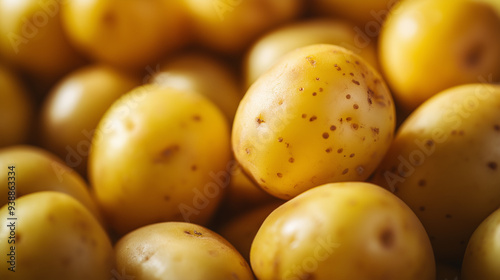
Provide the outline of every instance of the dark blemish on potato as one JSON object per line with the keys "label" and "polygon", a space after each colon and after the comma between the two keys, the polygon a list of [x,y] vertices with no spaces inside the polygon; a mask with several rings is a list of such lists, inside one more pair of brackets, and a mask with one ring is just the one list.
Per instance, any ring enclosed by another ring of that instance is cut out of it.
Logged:
{"label": "dark blemish on potato", "polygon": [[306,59],[311,65],[312,66],[314,67],[316,65],[316,61],[314,60],[312,56],[307,56]]}
{"label": "dark blemish on potato", "polygon": [[327,153],[330,153],[332,150],[332,148],[328,148],[324,151]]}
{"label": "dark blemish on potato", "polygon": [[484,50],[484,48],[482,44],[477,43],[471,47],[467,52],[465,56],[465,66],[473,68],[479,64],[483,56]]}
{"label": "dark blemish on potato", "polygon": [[306,115],[305,113],[300,116],[303,118],[307,118],[307,113]]}
{"label": "dark blemish on potato", "polygon": [[352,78],[352,82],[357,85],[360,85],[359,81],[357,81],[353,79]]}
{"label": "dark blemish on potato", "polygon": [[359,105],[357,104],[353,104],[353,109],[355,109],[355,110],[359,108]]}
{"label": "dark blemish on potato", "polygon": [[319,92],[323,92],[323,88],[320,87],[319,90]]}
{"label": "dark blemish on potato", "polygon": [[452,215],[451,214],[447,214],[446,213],[445,218],[450,219],[452,218]]}
{"label": "dark blemish on potato", "polygon": [[114,25],[116,23],[117,19],[115,14],[111,12],[108,12],[103,16],[102,20],[105,25]]}
{"label": "dark blemish on potato", "polygon": [[318,77],[316,77],[315,80],[319,81],[321,79]]}
{"label": "dark blemish on potato", "polygon": [[287,160],[291,163],[294,163],[294,158],[292,157]]}
{"label": "dark blemish on potato", "polygon": [[188,235],[192,235],[192,233],[190,231],[186,230],[184,230],[184,233]]}
{"label": "dark blemish on potato", "polygon": [[279,100],[278,103],[278,105],[282,105],[283,104],[283,100]]}
{"label": "dark blemish on potato", "polygon": [[340,117],[339,121],[342,125],[343,119],[344,118],[341,118]]}
{"label": "dark blemish on potato", "polygon": [[346,99],[350,99],[351,97],[350,93],[349,95],[348,93],[346,96]]}
{"label": "dark blemish on potato", "polygon": [[379,82],[381,81],[377,78],[378,79],[374,79],[373,82],[375,84],[381,83]]}
{"label": "dark blemish on potato", "polygon": [[261,115],[260,115],[256,118],[256,122],[260,125],[261,123],[265,123],[265,121]]}
{"label": "dark blemish on potato", "polygon": [[427,183],[426,180],[422,179],[418,181],[418,186],[422,187],[426,186]]}
{"label": "dark blemish on potato", "polygon": [[290,143],[286,142],[285,143],[286,148],[288,148],[290,145]]}
{"label": "dark blemish on potato", "polygon": [[200,236],[202,236],[202,233],[195,230],[193,231],[195,235]]}
{"label": "dark blemish on potato", "polygon": [[357,125],[359,124],[354,123],[350,125],[352,126],[351,127],[355,130],[357,130],[359,126]]}
{"label": "dark blemish on potato", "polygon": [[342,153],[343,152],[343,148],[339,148],[337,151],[337,153]]}
{"label": "dark blemish on potato", "polygon": [[371,127],[371,132],[372,130],[373,134],[378,135],[379,133],[379,128],[375,127]]}
{"label": "dark blemish on potato", "polygon": [[171,197],[168,195],[164,195],[163,199],[166,201],[170,201]]}
{"label": "dark blemish on potato", "polygon": [[352,72],[348,73],[352,76],[354,76],[354,74]]}
{"label": "dark blemish on potato", "polygon": [[341,67],[336,64],[334,64],[334,67],[338,70],[336,71],[341,71]]}
{"label": "dark blemish on potato", "polygon": [[350,63],[350,61],[348,60],[346,60],[346,63]]}
{"label": "dark blemish on potato", "polygon": [[266,183],[266,181],[262,178],[260,178],[260,180],[262,183]]}
{"label": "dark blemish on potato", "polygon": [[364,173],[365,169],[363,166],[360,165],[356,167],[356,172],[359,174],[357,175],[362,175]]}
{"label": "dark blemish on potato", "polygon": [[201,121],[201,116],[199,115],[194,115],[192,118],[193,120],[197,122]]}
{"label": "dark blemish on potato", "polygon": [[493,126],[493,128],[495,131],[499,131],[500,133],[500,125],[496,124]]}
{"label": "dark blemish on potato", "polygon": [[425,207],[424,206],[420,206],[419,209],[421,211],[425,211]]}
{"label": "dark blemish on potato", "polygon": [[317,117],[313,115],[309,120],[311,122],[316,120],[317,118]]}
{"label": "dark blemish on potato", "polygon": [[317,94],[318,93],[314,92],[313,91],[312,96],[316,96]]}
{"label": "dark blemish on potato", "polygon": [[359,61],[356,60],[355,63],[357,65],[359,65]]}
{"label": "dark blemish on potato", "polygon": [[464,131],[463,130],[459,130],[461,131],[458,131],[458,133],[460,136],[464,135]]}
{"label": "dark blemish on potato", "polygon": [[245,151],[247,154],[250,154],[250,149],[248,148],[246,148]]}
{"label": "dark blemish on potato", "polygon": [[352,158],[356,155],[353,153],[352,153],[348,156],[351,158]]}
{"label": "dark blemish on potato", "polygon": [[328,139],[329,138],[329,134],[326,132],[325,131],[322,135],[322,136],[324,139]]}
{"label": "dark blemish on potato", "polygon": [[299,91],[303,91],[304,89],[305,88],[301,87],[300,86]]}
{"label": "dark blemish on potato", "polygon": [[345,76],[345,73],[342,73],[343,76]]}
{"label": "dark blemish on potato", "polygon": [[362,74],[361,72],[362,78],[365,78],[365,74],[363,72]]}
{"label": "dark blemish on potato", "polygon": [[281,138],[280,136],[277,140],[278,142],[282,142],[283,140],[282,136]]}
{"label": "dark blemish on potato", "polygon": [[17,243],[18,244],[21,240],[21,234],[18,232],[16,232],[15,237],[15,243]]}
{"label": "dark blemish on potato", "polygon": [[336,126],[335,125],[331,125],[330,128],[331,131],[335,131],[336,130]]}
{"label": "dark blemish on potato", "polygon": [[488,162],[487,164],[488,168],[490,168],[492,170],[497,170],[498,165],[497,164],[496,162]]}
{"label": "dark blemish on potato", "polygon": [[432,147],[434,145],[434,141],[430,139],[426,141],[425,145],[429,147]]}
{"label": "dark blemish on potato", "polygon": [[342,171],[342,175],[344,175],[348,173],[349,171],[349,169],[347,168]]}
{"label": "dark blemish on potato", "polygon": [[347,117],[346,120],[348,122],[352,120],[352,118],[351,117]]}
{"label": "dark blemish on potato", "polygon": [[457,133],[457,131],[456,130],[452,130],[451,133],[451,135],[456,135]]}
{"label": "dark blemish on potato", "polygon": [[283,176],[283,174],[281,173],[277,173],[277,175],[276,173],[277,177],[282,178]]}
{"label": "dark blemish on potato", "polygon": [[387,249],[391,248],[394,244],[395,240],[395,236],[393,230],[386,228],[380,234],[379,239],[382,246],[383,247]]}
{"label": "dark blemish on potato", "polygon": [[155,159],[155,162],[159,162],[164,161],[168,159],[174,155],[174,153],[178,152],[180,149],[179,145],[174,144],[174,145],[169,146],[162,150],[159,155],[160,156]]}

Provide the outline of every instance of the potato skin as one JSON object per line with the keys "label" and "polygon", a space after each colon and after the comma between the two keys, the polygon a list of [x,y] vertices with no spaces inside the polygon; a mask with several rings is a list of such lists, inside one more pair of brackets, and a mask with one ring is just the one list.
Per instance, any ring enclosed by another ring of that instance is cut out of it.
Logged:
{"label": "potato skin", "polygon": [[354,279],[434,280],[436,276],[434,258],[429,239],[422,225],[412,211],[400,200],[389,192],[375,185],[362,182],[342,182],[326,184],[309,190],[286,202],[271,213],[266,219],[259,230],[252,244],[250,255],[253,270],[258,279],[324,279],[349,280]]}
{"label": "potato skin", "polygon": [[469,84],[448,89],[438,94],[423,104],[407,118],[400,128],[392,146],[376,172],[372,181],[392,191],[410,206],[422,222],[432,241],[436,257],[448,262],[460,263],[469,238],[477,226],[490,214],[500,206],[500,149],[500,86],[484,84]]}
{"label": "potato skin", "polygon": [[[3,255],[11,251],[9,246],[15,246],[16,265],[14,273],[8,270],[10,264],[5,261],[0,262],[0,279],[22,280],[41,279],[65,280],[69,279],[80,280],[109,280],[112,276],[111,272],[114,264],[114,258],[112,245],[105,231],[94,217],[84,206],[71,196],[62,193],[50,191],[31,193],[16,200],[15,212],[17,219],[15,223],[15,243],[9,244],[5,242],[0,242],[0,251]],[[0,229],[0,239],[6,242],[11,234],[9,227],[3,225]],[[0,219],[5,222],[9,216],[8,204],[0,208]]]}
{"label": "potato skin", "polygon": [[131,91],[123,96],[112,105],[97,127],[89,159],[89,178],[98,203],[111,228],[121,235],[141,226],[162,221],[187,221],[202,224],[207,223],[218,205],[226,186],[224,178],[226,166],[230,160],[229,126],[222,112],[212,103],[200,94],[152,85],[148,85]]}
{"label": "potato skin", "polygon": [[181,222],[164,222],[143,227],[131,232],[118,241],[115,247],[115,251],[118,271],[126,271],[127,275],[131,275],[137,280],[164,279],[193,280],[204,280],[237,279],[241,280],[254,279],[249,265],[230,243],[216,233],[199,225]]}
{"label": "potato skin", "polygon": [[345,49],[334,45],[311,45],[291,52],[286,55],[251,86],[242,100],[236,114],[232,134],[232,145],[236,158],[247,174],[264,189],[276,197],[287,199],[315,186],[329,182],[357,180],[365,180],[377,166],[391,143],[394,134],[395,118],[394,105],[390,93],[380,75],[360,57]]}

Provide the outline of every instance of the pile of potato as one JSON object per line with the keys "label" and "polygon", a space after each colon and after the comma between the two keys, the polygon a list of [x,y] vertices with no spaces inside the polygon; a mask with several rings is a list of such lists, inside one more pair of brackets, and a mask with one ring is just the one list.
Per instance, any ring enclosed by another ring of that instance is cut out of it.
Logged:
{"label": "pile of potato", "polygon": [[352,1],[330,0],[21,0],[0,0],[0,279],[187,279],[291,279],[500,280],[500,0],[374,0]]}

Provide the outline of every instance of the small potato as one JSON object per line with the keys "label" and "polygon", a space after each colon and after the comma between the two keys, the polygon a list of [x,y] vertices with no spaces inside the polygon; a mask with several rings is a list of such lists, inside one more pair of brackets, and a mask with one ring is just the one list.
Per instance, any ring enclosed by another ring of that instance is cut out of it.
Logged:
{"label": "small potato", "polygon": [[184,10],[180,5],[180,1],[164,0],[129,0],[125,1],[117,0],[74,0],[66,2],[62,9],[63,26],[69,38],[76,46],[95,60],[117,66],[135,69],[142,69],[150,63],[155,63],[167,53],[177,50],[187,42],[189,35],[186,29],[186,18]]}
{"label": "small potato", "polygon": [[460,263],[470,236],[483,220],[500,206],[500,85],[470,84],[448,89],[438,94],[424,103],[406,119],[400,128],[389,151],[376,172],[372,182],[384,187],[393,192],[404,201],[417,215],[428,232],[437,258],[450,263]]}
{"label": "small potato", "polygon": [[250,255],[252,268],[258,279],[294,279],[337,280],[372,279],[397,280],[436,280],[434,257],[429,239],[421,223],[409,207],[391,193],[375,185],[362,182],[329,183],[309,190],[286,202],[271,213],[262,224],[252,244]]}
{"label": "small potato", "polygon": [[[111,279],[114,260],[112,244],[106,233],[94,216],[84,206],[71,196],[57,192],[48,191],[30,194],[17,199],[14,204],[4,205],[0,210],[0,218],[3,222],[0,228],[0,249],[3,259],[0,263],[0,279],[19,280],[45,279],[58,280],[107,280]],[[11,210],[15,213],[16,220],[8,220],[12,217]]]}
{"label": "small potato", "polygon": [[392,142],[395,124],[395,110],[391,95],[380,75],[360,57],[341,47],[327,44],[306,46],[288,53],[250,87],[240,104],[233,124],[232,143],[235,156],[247,174],[265,190],[275,196],[284,199],[289,199],[310,188],[329,182],[366,180],[380,162]]}
{"label": "small potato", "polygon": [[195,36],[199,43],[203,45],[225,54],[235,54],[242,53],[248,45],[260,35],[269,30],[279,25],[292,20],[298,16],[304,9],[303,0],[233,0],[229,1],[223,0],[182,0],[185,4],[192,21]]}
{"label": "small potato", "polygon": [[201,94],[153,85],[136,88],[118,99],[107,112],[97,127],[89,159],[89,176],[92,188],[110,226],[119,234],[124,234],[136,228],[153,223],[164,221],[187,221],[202,224],[207,223],[217,207],[227,186],[225,178],[218,178],[218,174],[227,174],[226,165],[230,163],[230,143],[229,126],[223,114],[217,107]]}
{"label": "small potato", "polygon": [[499,208],[484,220],[474,232],[469,241],[462,264],[462,280],[474,280],[478,279],[485,280],[496,280],[500,279],[500,268],[499,264],[500,256],[500,208]]}
{"label": "small potato", "polygon": [[228,66],[214,58],[210,56],[199,53],[185,53],[177,56],[161,66],[160,70],[154,76],[152,82],[163,86],[170,87],[182,90],[195,91],[207,97],[219,107],[226,116],[228,120],[232,123],[237,107],[243,95],[241,92],[241,87],[236,77]]}
{"label": "small potato", "polygon": [[146,226],[138,229],[124,236],[115,246],[115,252],[118,271],[123,271],[136,280],[166,279],[187,280],[211,280],[232,279],[237,280],[254,279],[252,272],[248,264],[233,246],[218,234],[198,225],[180,222],[167,222]]}
{"label": "small potato", "polygon": [[[15,196],[18,198],[31,193],[43,191],[56,191],[70,195],[81,203],[98,219],[100,219],[100,214],[96,204],[90,193],[86,182],[73,170],[65,165],[63,161],[47,151],[33,146],[13,146],[0,149],[0,170],[5,171],[0,173],[0,185],[7,186],[15,185]],[[6,205],[9,200],[7,191],[0,193],[0,206]]]}
{"label": "small potato", "polygon": [[250,86],[256,79],[273,65],[282,56],[288,52],[300,47],[315,44],[335,44],[346,48],[356,53],[362,57],[373,67],[378,68],[377,56],[374,42],[359,40],[358,36],[354,30],[354,24],[346,21],[323,19],[316,19],[312,20],[304,21],[289,24],[274,30],[259,38],[250,49],[247,53],[244,64],[246,86]]}
{"label": "small potato", "polygon": [[34,114],[34,107],[26,90],[19,79],[8,69],[0,65],[0,136],[0,147],[19,144],[24,144],[28,139],[31,124]]}
{"label": "small potato", "polygon": [[83,176],[87,176],[87,159],[93,134],[98,123],[106,111],[116,99],[133,88],[140,85],[140,78],[133,75],[104,65],[92,65],[77,70],[69,74],[54,87],[46,98],[42,106],[41,119],[41,136],[43,145],[63,159],[67,165],[75,169]]}

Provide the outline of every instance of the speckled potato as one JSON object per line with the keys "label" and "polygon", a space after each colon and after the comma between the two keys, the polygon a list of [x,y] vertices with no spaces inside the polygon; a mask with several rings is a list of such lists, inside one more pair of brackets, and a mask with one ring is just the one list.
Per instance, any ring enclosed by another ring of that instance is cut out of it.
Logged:
{"label": "speckled potato", "polygon": [[233,124],[232,143],[235,156],[247,174],[265,190],[277,197],[284,199],[289,199],[308,189],[327,182],[365,180],[377,166],[392,141],[395,123],[394,105],[390,93],[380,75],[360,57],[341,47],[330,45],[312,45],[289,52],[250,87],[240,104]]}
{"label": "speckled potato", "polygon": [[477,279],[486,280],[493,280],[500,279],[500,268],[497,263],[500,259],[500,208],[499,208],[484,220],[474,232],[469,241],[462,264],[462,280],[473,280]]}
{"label": "speckled potato", "polygon": [[469,237],[481,222],[500,205],[500,85],[470,84],[448,89],[438,94],[423,104],[407,118],[400,128],[394,142],[373,178],[374,182],[392,191],[410,206],[422,222],[430,237],[437,258],[450,262],[461,262]]}
{"label": "speckled potato", "polygon": [[182,0],[186,6],[192,22],[195,37],[200,44],[225,54],[233,54],[243,52],[253,40],[267,31],[286,22],[291,21],[300,15],[304,10],[303,0],[254,0],[250,1],[244,0]]}
{"label": "speckled potato", "polygon": [[406,110],[410,111],[435,94],[450,87],[463,84],[487,81],[491,82],[500,81],[500,14],[495,13],[494,7],[475,0],[422,0],[420,1],[403,1],[389,16],[381,31],[379,41],[379,59],[387,82],[393,91],[396,101]]}
{"label": "speckled potato", "polygon": [[163,64],[157,73],[153,77],[152,82],[163,86],[170,87],[182,90],[195,91],[207,97],[220,108],[230,122],[232,122],[239,103],[243,95],[237,78],[232,71],[227,65],[213,57],[199,53],[185,53],[175,57]]}
{"label": "speckled potato", "polygon": [[407,280],[435,280],[435,265],[431,245],[423,226],[409,207],[391,193],[375,185],[362,182],[344,182],[326,184],[307,191],[285,203],[272,212],[266,219],[259,230],[252,244],[250,255],[252,268],[258,279],[290,279],[343,280],[364,279]]}
{"label": "speckled potato", "polygon": [[187,41],[189,36],[186,26],[186,14],[180,5],[180,1],[162,0],[151,0],[147,1],[137,0],[122,1],[118,0],[67,0],[61,10],[63,25],[70,40],[80,49],[93,59],[118,66],[143,70],[149,63],[155,63],[166,54],[182,47]]}
{"label": "speckled potato", "polygon": [[316,19],[289,24],[274,30],[263,36],[257,40],[247,53],[244,66],[246,85],[249,86],[263,73],[267,70],[282,56],[288,52],[300,47],[315,44],[335,44],[346,48],[358,54],[374,67],[378,67],[377,55],[375,49],[375,45],[373,41],[361,40],[356,32],[352,23],[346,21],[325,19]]}
{"label": "speckled potato", "polygon": [[65,161],[67,165],[75,169],[83,176],[87,176],[87,161],[93,134],[98,123],[106,111],[116,99],[141,83],[139,77],[105,65],[91,65],[77,70],[69,74],[54,87],[45,99],[42,105],[40,123],[43,146],[55,153]]}
{"label": "speckled potato", "polygon": [[225,180],[218,177],[220,173],[226,174],[226,166],[230,160],[229,126],[222,112],[212,103],[200,94],[152,85],[137,88],[118,99],[107,112],[97,127],[89,159],[89,176],[92,188],[110,226],[119,234],[123,234],[141,226],[162,221],[187,221],[201,224],[207,223],[217,207],[226,187]]}
{"label": "speckled potato", "polygon": [[[0,150],[0,169],[6,172],[0,172],[0,183],[4,186],[15,185],[17,198],[31,193],[45,191],[56,191],[70,195],[84,205],[97,219],[102,219],[97,206],[90,193],[86,183],[75,171],[70,168],[59,158],[48,151],[32,146],[10,146]],[[0,207],[8,203],[8,191],[0,192]],[[13,165],[13,170],[7,169]],[[7,182],[15,182],[14,184]]]}
{"label": "speckled potato", "polygon": [[[48,279],[55,280],[86,280],[90,279],[101,280],[108,280],[113,277],[114,259],[112,245],[106,233],[99,223],[85,207],[70,195],[50,191],[30,194],[16,199],[15,210],[9,209],[9,205],[3,206],[0,210],[0,217],[3,222],[0,228],[0,238],[4,241],[0,243],[0,250],[3,256],[3,260],[0,264],[0,278],[14,280]],[[9,211],[14,211],[17,220],[8,220],[11,216]],[[7,270],[15,264],[15,272]],[[14,258],[16,263],[9,263]]]}
{"label": "speckled potato", "polygon": [[0,147],[25,143],[28,139],[28,137],[34,112],[34,107],[25,88],[16,75],[6,68],[0,65],[0,136]]}
{"label": "speckled potato", "polygon": [[230,243],[213,231],[198,225],[181,222],[166,222],[142,227],[126,235],[116,244],[115,251],[118,271],[123,271],[134,279],[139,280],[164,279],[191,280],[209,280],[232,279],[237,280],[254,279],[248,264]]}

